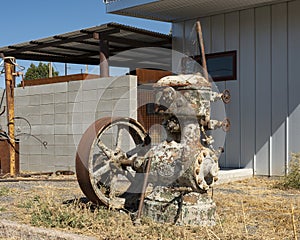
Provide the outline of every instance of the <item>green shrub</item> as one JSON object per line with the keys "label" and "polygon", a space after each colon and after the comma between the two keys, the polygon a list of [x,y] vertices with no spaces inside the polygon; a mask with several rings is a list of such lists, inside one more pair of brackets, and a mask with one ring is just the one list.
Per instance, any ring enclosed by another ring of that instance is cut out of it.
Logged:
{"label": "green shrub", "polygon": [[289,169],[288,173],[282,180],[279,184],[280,185],[284,188],[287,189],[289,188],[300,189],[300,153],[296,154],[292,154],[292,158],[289,165]]}

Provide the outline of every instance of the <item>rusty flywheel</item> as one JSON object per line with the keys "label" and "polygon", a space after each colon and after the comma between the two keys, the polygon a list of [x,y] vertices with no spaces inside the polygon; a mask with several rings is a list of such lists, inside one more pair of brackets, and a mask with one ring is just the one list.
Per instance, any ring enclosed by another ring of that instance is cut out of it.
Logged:
{"label": "rusty flywheel", "polygon": [[94,122],[86,131],[83,135],[77,149],[76,158],[76,169],[77,177],[80,187],[89,200],[97,204],[101,203],[112,208],[122,208],[127,200],[123,197],[129,192],[134,193],[135,191],[140,193],[140,189],[137,189],[141,183],[138,174],[133,171],[130,166],[125,167],[117,164],[118,160],[123,158],[127,159],[126,153],[131,152],[144,142],[146,137],[148,136],[145,130],[139,123],[132,119],[126,118],[102,118]]}

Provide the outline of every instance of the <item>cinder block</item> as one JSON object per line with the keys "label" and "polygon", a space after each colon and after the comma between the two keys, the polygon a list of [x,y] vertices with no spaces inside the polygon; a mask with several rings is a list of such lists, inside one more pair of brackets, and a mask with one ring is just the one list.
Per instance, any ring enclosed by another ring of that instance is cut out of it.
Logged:
{"label": "cinder block", "polygon": [[51,104],[41,105],[40,108],[40,114],[43,115],[54,114],[55,105],[53,103]]}
{"label": "cinder block", "polygon": [[24,106],[24,109],[28,111],[26,112],[30,115],[40,116],[40,106]]}
{"label": "cinder block", "polygon": [[117,87],[113,89],[112,92],[112,99],[117,99],[115,100],[121,99],[125,99],[129,98],[129,87]]}
{"label": "cinder block", "polygon": [[75,92],[79,91],[82,87],[82,82],[84,81],[70,81],[72,82],[68,82],[68,92]]}
{"label": "cinder block", "polygon": [[66,165],[60,164],[54,165],[54,171],[59,171],[63,170],[74,171],[75,173],[75,164],[74,163],[71,165],[64,164]]}
{"label": "cinder block", "polygon": [[[29,88],[27,87],[23,89],[22,87],[17,87],[19,88],[15,88],[15,97],[21,96],[25,96],[29,95]],[[2,92],[0,92],[0,93],[2,97]]]}
{"label": "cinder block", "polygon": [[113,80],[111,86],[113,87],[111,88],[125,87],[130,86],[130,76],[119,76],[117,77]]}
{"label": "cinder block", "polygon": [[20,152],[19,158],[20,164],[21,165],[27,166],[28,168],[28,154],[24,154],[23,152]]}
{"label": "cinder block", "polygon": [[74,145],[77,150],[77,148],[79,143],[82,137],[82,134],[72,134],[74,135],[69,135],[70,140],[69,141],[70,144],[72,142]]}
{"label": "cinder block", "polygon": [[136,88],[137,86],[137,76],[134,76],[130,75],[129,78],[129,85],[130,89]]}
{"label": "cinder block", "polygon": [[73,123],[69,125],[68,124],[69,133],[73,135],[79,135],[83,133],[83,124],[77,124]]}
{"label": "cinder block", "polygon": [[42,161],[40,162],[42,162],[40,166],[41,169],[44,169],[41,171],[46,172],[51,172],[55,173],[55,170],[53,158],[50,157],[52,156],[48,156],[44,155],[46,156],[42,156]]}
{"label": "cinder block", "polygon": [[98,96],[97,90],[84,90],[83,93],[82,97],[82,101],[86,102],[89,101],[95,101],[100,98]]}
{"label": "cinder block", "polygon": [[42,151],[41,146],[38,142],[36,145],[32,145],[28,146],[28,154],[30,154],[30,157],[35,155],[39,155],[40,156]]}
{"label": "cinder block", "polygon": [[75,171],[72,169],[75,169],[75,153],[73,157],[73,155],[69,156],[56,156],[54,161],[55,165],[54,165],[56,170],[68,170]]}
{"label": "cinder block", "polygon": [[99,100],[111,100],[112,98],[112,94],[113,90],[111,89],[98,89],[97,95],[99,98]]}
{"label": "cinder block", "polygon": [[33,95],[28,97],[29,99],[29,104],[33,106],[40,105],[41,103],[41,98],[40,94],[35,94],[37,95]]}
{"label": "cinder block", "polygon": [[51,94],[55,92],[55,87],[56,83],[54,84],[49,84],[38,86],[36,87],[41,87],[40,93],[41,92],[44,94]]}
{"label": "cinder block", "polygon": [[83,102],[82,104],[83,114],[89,112],[96,112],[97,102],[93,101],[89,101],[87,102]]}
{"label": "cinder block", "polygon": [[79,124],[83,123],[83,120],[85,117],[86,116],[81,113],[77,113],[75,112],[73,113],[69,113],[68,116],[68,123],[71,124]]}
{"label": "cinder block", "polygon": [[46,141],[48,143],[48,147],[55,144],[54,139],[55,141],[55,135],[53,134],[43,134],[40,136],[42,141]]}
{"label": "cinder block", "polygon": [[94,81],[98,82],[97,83],[97,89],[106,89],[110,87],[111,87],[112,82],[114,81],[115,77],[110,77],[106,78],[100,78]]}
{"label": "cinder block", "polygon": [[51,143],[47,144],[46,149],[43,145],[41,149],[41,153],[42,157],[44,155],[49,155],[54,156],[55,154],[55,144],[49,144]]}
{"label": "cinder block", "polygon": [[82,113],[82,102],[79,102],[75,103],[68,103],[68,112],[71,113]]}
{"label": "cinder block", "polygon": [[43,172],[44,171],[42,165],[40,164],[37,165],[29,164],[29,169],[27,169],[31,172]]}
{"label": "cinder block", "polygon": [[74,136],[80,136],[80,137],[83,135],[75,135],[69,134],[68,136],[67,134],[68,142],[69,145],[74,147],[75,149],[77,147],[77,143],[74,138]]}
{"label": "cinder block", "polygon": [[67,82],[63,82],[61,83],[57,83],[53,84],[54,88],[54,92],[57,93],[61,93],[65,92],[63,93],[67,92],[68,88],[68,84]]}
{"label": "cinder block", "polygon": [[44,125],[53,125],[54,123],[54,115],[52,114],[48,114],[50,115],[42,115],[41,118],[41,124]]}
{"label": "cinder block", "polygon": [[112,114],[113,117],[126,117],[124,118],[130,117],[130,115],[129,111],[113,111]]}
{"label": "cinder block", "polygon": [[95,118],[98,119],[106,117],[113,117],[112,111],[107,112],[103,111],[97,111],[95,115]]}
{"label": "cinder block", "polygon": [[[24,119],[28,120],[31,126],[39,125],[43,122],[41,122],[41,117],[40,115],[34,116],[36,115],[30,115]],[[28,127],[28,125],[25,120],[21,120],[23,119],[19,120],[15,120],[15,124],[17,128],[19,124],[21,128],[21,130]],[[21,116],[23,115],[16,114],[16,116]]]}
{"label": "cinder block", "polygon": [[30,96],[17,96],[19,97],[15,97],[15,105],[20,106],[29,106],[30,104]]}
{"label": "cinder block", "polygon": [[68,136],[68,135],[55,135],[55,145],[68,145],[68,139],[69,141]]}
{"label": "cinder block", "polygon": [[69,125],[68,124],[64,124],[60,125],[61,124],[55,124],[54,127],[54,134],[57,135],[61,135],[68,134]]}
{"label": "cinder block", "polygon": [[55,104],[55,114],[66,113],[68,112],[67,108],[67,104],[65,103],[57,103],[59,104]]}
{"label": "cinder block", "polygon": [[20,149],[21,155],[25,155],[23,156],[30,154],[30,152],[29,145],[25,145],[24,142],[21,141],[20,144]]}
{"label": "cinder block", "polygon": [[55,124],[67,124],[68,122],[68,114],[66,113],[62,114],[55,114]]}
{"label": "cinder block", "polygon": [[29,165],[40,165],[41,163],[41,155],[31,154],[30,155],[28,159],[29,163]]}
{"label": "cinder block", "polygon": [[32,126],[31,127],[31,133],[34,135],[38,135],[42,134],[42,127],[44,126],[40,125],[34,125]]}
{"label": "cinder block", "polygon": [[75,103],[82,102],[82,91],[77,91],[79,92],[69,92],[68,95],[68,102],[71,103]]}
{"label": "cinder block", "polygon": [[139,118],[138,117],[137,109],[135,110],[131,110],[130,113],[129,117],[135,119]]}
{"label": "cinder block", "polygon": [[66,92],[58,92],[60,93],[55,93],[54,96],[54,103],[67,103],[68,101],[68,93]]}
{"label": "cinder block", "polygon": [[91,80],[84,80],[82,83],[82,90],[84,91],[89,90],[87,91],[92,90],[98,89],[97,88],[97,80],[93,79]]}
{"label": "cinder block", "polygon": [[134,87],[136,88],[130,88],[130,99],[133,100],[137,100],[137,94],[138,88]]}
{"label": "cinder block", "polygon": [[89,112],[85,113],[84,114],[82,121],[83,124],[90,124],[96,121],[97,120],[96,118],[96,114],[95,112],[87,113]]}
{"label": "cinder block", "polygon": [[89,123],[82,124],[82,132],[80,133],[79,132],[74,134],[78,134],[83,134],[90,126],[93,122]]}
{"label": "cinder block", "polygon": [[131,101],[128,100],[130,99],[122,99],[118,101],[117,101],[113,109],[113,111],[129,111],[131,108],[136,107],[136,103]]}
{"label": "cinder block", "polygon": [[41,85],[39,86],[35,86],[25,87],[26,90],[28,88],[29,90],[29,94],[27,94],[33,96],[37,94],[41,94],[44,93],[44,89],[46,89],[46,86],[45,85]]}
{"label": "cinder block", "polygon": [[28,172],[29,170],[29,166],[28,162],[24,163],[20,163],[20,172]]}
{"label": "cinder block", "polygon": [[54,125],[43,125],[41,128],[41,134],[44,135],[54,135],[55,133],[55,129]]}
{"label": "cinder block", "polygon": [[54,103],[54,93],[51,93],[47,94],[42,94],[41,97],[41,103],[44,104],[50,104]]}
{"label": "cinder block", "polygon": [[65,145],[56,145],[55,148],[55,157],[60,156],[72,156],[74,155],[75,157],[76,149],[74,146]]}
{"label": "cinder block", "polygon": [[100,101],[99,101],[97,105],[96,112],[111,112],[115,106],[116,102],[115,100],[109,100],[111,101],[106,100],[102,100]]}

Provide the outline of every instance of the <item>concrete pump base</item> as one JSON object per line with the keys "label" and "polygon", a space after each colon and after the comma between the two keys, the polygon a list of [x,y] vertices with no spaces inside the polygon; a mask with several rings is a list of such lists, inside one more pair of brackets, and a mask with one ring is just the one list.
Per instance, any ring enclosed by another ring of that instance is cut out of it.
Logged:
{"label": "concrete pump base", "polygon": [[156,187],[152,193],[145,199],[143,212],[144,216],[149,218],[157,222],[164,223],[171,223],[182,226],[190,225],[195,226],[213,226],[216,224],[215,219],[216,206],[213,200],[206,194],[197,193],[193,192],[184,194],[185,193],[174,192],[170,189],[165,187]]}

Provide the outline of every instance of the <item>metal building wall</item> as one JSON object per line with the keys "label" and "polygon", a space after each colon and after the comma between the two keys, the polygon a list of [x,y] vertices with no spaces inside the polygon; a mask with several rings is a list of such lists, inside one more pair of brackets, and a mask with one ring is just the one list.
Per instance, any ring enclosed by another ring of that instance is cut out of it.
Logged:
{"label": "metal building wall", "polygon": [[[227,114],[232,123],[232,129],[227,135],[225,156],[220,159],[220,167],[233,168],[254,168],[256,175],[283,175],[291,152],[300,152],[300,93],[299,67],[300,47],[300,33],[299,29],[300,21],[300,0],[287,2],[212,16],[199,19],[202,22],[207,53],[238,50],[238,80],[217,83],[220,90],[229,89],[232,95],[232,101],[226,108]],[[173,24],[174,44],[174,49],[190,55],[191,33],[194,29],[194,25],[197,19],[190,20]],[[181,36],[186,36],[183,40]]]}

